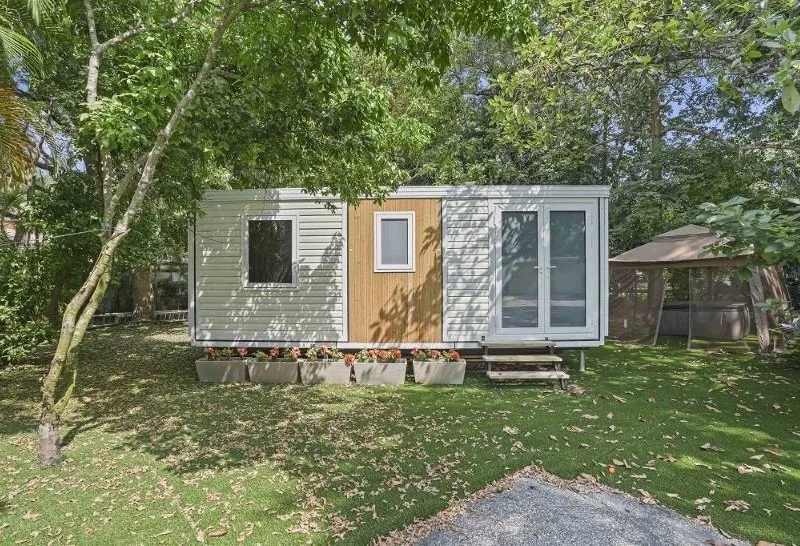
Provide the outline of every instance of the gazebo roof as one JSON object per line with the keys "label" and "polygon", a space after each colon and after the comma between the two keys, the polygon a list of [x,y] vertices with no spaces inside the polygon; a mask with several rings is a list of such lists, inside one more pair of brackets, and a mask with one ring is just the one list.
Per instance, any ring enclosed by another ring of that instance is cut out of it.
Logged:
{"label": "gazebo roof", "polygon": [[655,237],[648,243],[622,253],[610,259],[610,263],[615,266],[626,267],[637,267],[641,268],[654,267],[688,268],[695,267],[728,267],[744,263],[751,251],[746,251],[733,258],[714,254],[710,249],[725,240],[706,228],[690,224],[664,233]]}

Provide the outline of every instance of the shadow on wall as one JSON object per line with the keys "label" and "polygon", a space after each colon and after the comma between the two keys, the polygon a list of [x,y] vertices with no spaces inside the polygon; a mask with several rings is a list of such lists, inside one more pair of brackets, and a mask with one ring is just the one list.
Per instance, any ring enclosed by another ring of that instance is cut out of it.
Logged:
{"label": "shadow on wall", "polygon": [[422,258],[433,255],[433,266],[428,268],[422,283],[411,286],[395,286],[388,300],[377,312],[377,319],[369,324],[370,340],[376,343],[396,343],[400,340],[417,340],[435,337],[437,342],[441,340],[442,318],[442,269],[441,228],[429,226],[425,228],[424,237],[417,256],[419,262],[425,262]]}
{"label": "shadow on wall", "polygon": [[[343,243],[340,216],[320,211],[306,215],[299,211],[290,211],[299,217],[297,287],[264,288],[243,287],[241,277],[243,254],[240,216],[234,222],[229,215],[222,214],[227,223],[222,227],[212,221],[199,221],[195,235],[197,267],[196,292],[196,336],[198,341],[241,341],[256,340],[290,342],[309,339],[318,342],[337,342],[341,336],[343,287],[342,282]],[[239,210],[238,214],[270,214],[278,211],[270,210]]]}

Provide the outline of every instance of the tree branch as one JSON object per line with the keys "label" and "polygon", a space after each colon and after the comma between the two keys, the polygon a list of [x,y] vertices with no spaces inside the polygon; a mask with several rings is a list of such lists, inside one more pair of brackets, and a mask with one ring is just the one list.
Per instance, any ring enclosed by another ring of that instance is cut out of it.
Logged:
{"label": "tree branch", "polygon": [[199,90],[211,72],[214,61],[220,49],[225,33],[241,13],[244,2],[238,0],[228,11],[217,26],[202,65],[190,86],[178,103],[165,127],[158,133],[156,140],[147,156],[141,175],[129,205],[115,227],[113,236],[126,234],[129,228],[130,223],[138,213],[141,204],[152,182],[156,166],[169,141]]}
{"label": "tree branch", "polygon": [[734,149],[759,149],[764,148],[800,152],[800,144],[794,144],[787,142],[764,141],[751,144],[738,144],[716,134],[705,131],[694,127],[683,125],[671,125],[664,128],[664,132],[678,132],[691,134],[700,138],[717,142]]}
{"label": "tree branch", "polygon": [[188,4],[180,12],[166,20],[156,25],[145,25],[132,28],[113,37],[97,45],[98,52],[102,55],[106,50],[127,40],[142,34],[164,29],[169,28],[179,23],[191,15],[195,8],[206,0],[190,0]]}

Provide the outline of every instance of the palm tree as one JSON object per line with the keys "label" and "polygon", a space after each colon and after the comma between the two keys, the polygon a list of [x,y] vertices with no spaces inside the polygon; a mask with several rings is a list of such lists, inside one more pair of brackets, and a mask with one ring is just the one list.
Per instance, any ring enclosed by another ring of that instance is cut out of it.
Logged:
{"label": "palm tree", "polygon": [[32,41],[17,30],[21,27],[22,18],[30,16],[37,25],[46,14],[55,12],[58,0],[11,0],[0,4],[0,64],[5,68],[0,87],[0,187],[12,187],[33,167],[32,145],[28,129],[37,116],[18,96],[16,88],[17,77],[24,74],[40,73],[42,69],[42,58],[40,52]]}

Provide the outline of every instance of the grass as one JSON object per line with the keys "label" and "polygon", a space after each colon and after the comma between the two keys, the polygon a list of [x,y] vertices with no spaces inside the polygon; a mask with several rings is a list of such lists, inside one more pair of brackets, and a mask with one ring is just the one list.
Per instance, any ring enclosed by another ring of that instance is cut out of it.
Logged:
{"label": "grass", "polygon": [[[65,422],[66,460],[58,469],[41,469],[36,462],[35,418],[44,360],[0,370],[0,498],[0,543],[46,543],[193,542],[198,538],[218,542],[326,543],[342,537],[347,543],[364,544],[389,531],[435,513],[497,479],[532,463],[567,479],[585,473],[635,496],[647,495],[691,517],[702,516],[733,536],[787,544],[800,542],[800,361],[795,357],[762,360],[736,345],[687,351],[675,343],[654,348],[612,345],[588,353],[588,372],[576,378],[586,394],[577,397],[545,385],[493,388],[476,374],[461,387],[426,387],[409,384],[396,388],[217,385],[199,385],[192,364],[199,350],[186,347],[184,327],[130,326],[92,332],[81,355],[80,387]],[[733,500],[747,501],[747,511],[725,510]],[[743,474],[737,469],[744,463],[758,470]],[[574,369],[576,355],[566,354]]]}

